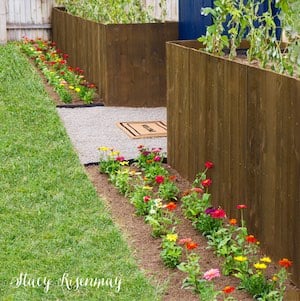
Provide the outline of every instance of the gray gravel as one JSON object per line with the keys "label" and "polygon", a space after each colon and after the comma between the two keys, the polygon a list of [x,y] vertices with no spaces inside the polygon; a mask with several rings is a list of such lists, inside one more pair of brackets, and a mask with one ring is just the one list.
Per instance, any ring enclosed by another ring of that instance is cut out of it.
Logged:
{"label": "gray gravel", "polygon": [[134,159],[138,154],[137,147],[141,144],[149,148],[160,147],[166,152],[167,150],[167,137],[160,138],[132,139],[126,135],[126,133],[116,126],[116,122],[137,121],[153,121],[157,120],[166,121],[166,107],[154,108],[138,108],[116,107],[88,107],[86,108],[57,108],[59,114],[64,124],[74,146],[78,154],[82,164],[94,163],[99,161],[99,154],[98,147],[103,146],[113,147],[114,149],[119,150],[126,159]]}

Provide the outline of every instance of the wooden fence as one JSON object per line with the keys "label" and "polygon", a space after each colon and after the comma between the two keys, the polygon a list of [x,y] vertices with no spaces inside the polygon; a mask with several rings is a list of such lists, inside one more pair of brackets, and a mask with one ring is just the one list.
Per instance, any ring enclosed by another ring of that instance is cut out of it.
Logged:
{"label": "wooden fence", "polygon": [[[167,0],[166,3],[167,11],[166,20],[173,21],[178,21],[178,0]],[[153,14],[155,18],[159,19],[161,15],[161,9],[159,3],[161,2],[158,0],[143,0],[143,2],[146,6],[150,6],[153,7]]]}
{"label": "wooden fence", "polygon": [[87,79],[97,85],[101,96],[106,105],[131,106],[141,106],[154,107],[166,105],[166,76],[165,53],[165,41],[178,39],[178,22],[139,24],[103,24],[85,20],[55,8],[53,12],[53,39],[62,51],[69,54],[69,63],[74,67],[78,66],[84,70]]}
{"label": "wooden fence", "polygon": [[0,0],[0,43],[5,43],[9,40],[20,40],[24,36],[31,38],[36,38],[38,37],[46,39],[50,39],[51,27],[51,12],[52,8],[56,1],[54,0]]}
{"label": "wooden fence", "polygon": [[212,193],[215,204],[225,208],[229,217],[239,217],[235,206],[241,202],[247,205],[246,217],[249,228],[262,242],[263,250],[275,258],[286,257],[294,261],[292,271],[294,280],[300,288],[300,182],[300,80],[207,54],[195,49],[200,47],[199,42],[185,42],[167,43],[167,95],[168,129],[168,163],[191,181],[197,172],[201,171],[206,160],[215,162],[215,169],[208,173],[213,178]]}

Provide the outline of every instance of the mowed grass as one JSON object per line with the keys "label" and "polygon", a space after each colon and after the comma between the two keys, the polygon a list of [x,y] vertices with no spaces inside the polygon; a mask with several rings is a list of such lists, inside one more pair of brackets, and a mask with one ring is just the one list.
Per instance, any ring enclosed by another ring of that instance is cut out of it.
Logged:
{"label": "mowed grass", "polygon": [[[22,301],[41,300],[94,300],[101,301],[118,300],[143,301],[160,299],[155,290],[144,276],[138,269],[125,240],[112,221],[110,215],[86,175],[81,165],[52,103],[44,90],[41,80],[14,44],[0,46],[0,203],[0,300],[18,300]],[[103,278],[112,281],[95,286],[95,282],[84,282]],[[27,274],[26,281],[20,273]],[[119,293],[117,283],[121,285]]]}

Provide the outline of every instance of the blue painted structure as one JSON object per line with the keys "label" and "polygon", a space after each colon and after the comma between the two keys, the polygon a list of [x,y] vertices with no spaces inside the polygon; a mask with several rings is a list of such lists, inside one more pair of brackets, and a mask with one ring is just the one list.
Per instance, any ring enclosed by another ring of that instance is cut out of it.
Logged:
{"label": "blue painted structure", "polygon": [[[179,40],[191,40],[199,38],[201,36],[206,34],[206,27],[212,24],[212,19],[210,15],[206,16],[201,15],[202,8],[207,7],[213,7],[214,0],[179,0]],[[260,15],[268,10],[268,3],[266,0],[260,7],[258,12]],[[278,27],[277,32],[276,30],[277,39],[280,39],[281,34],[280,23],[279,19],[275,16],[275,21]],[[272,7],[274,17],[278,12],[278,8],[275,8],[275,0],[273,0]]]}

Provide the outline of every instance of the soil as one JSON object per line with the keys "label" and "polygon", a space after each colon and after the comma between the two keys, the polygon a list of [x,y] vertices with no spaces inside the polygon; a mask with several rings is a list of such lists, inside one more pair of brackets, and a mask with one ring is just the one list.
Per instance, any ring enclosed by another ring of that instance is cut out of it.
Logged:
{"label": "soil", "polygon": [[[86,172],[91,181],[94,185],[99,195],[104,201],[112,216],[113,220],[122,232],[135,257],[140,268],[158,290],[163,292],[163,301],[198,301],[199,297],[190,290],[180,288],[186,275],[177,269],[166,268],[160,258],[160,239],[156,239],[151,236],[151,231],[150,226],[145,223],[143,218],[135,215],[134,208],[125,197],[121,195],[118,191],[108,180],[107,176],[99,173],[97,163],[85,166]],[[183,217],[180,206],[174,211],[180,221],[176,228],[179,238],[190,238],[199,245],[196,252],[201,256],[200,263],[203,272],[212,268],[219,268],[221,271],[221,259],[215,256],[212,250],[207,249],[208,245],[205,237],[201,236],[199,232],[194,229],[190,221]],[[35,66],[31,60],[29,60],[44,82],[45,89],[50,97],[57,106],[69,107],[102,106],[103,104],[100,98],[96,97],[92,105],[87,105],[75,98],[71,104],[66,104],[61,101],[59,96],[49,84],[41,72]],[[237,287],[239,282],[235,277],[223,276],[214,280],[216,288],[220,290],[227,286]],[[191,184],[170,167],[165,165],[171,175],[176,175],[176,185],[182,192],[190,188]],[[284,298],[287,301],[300,301],[300,290],[295,288],[292,283],[288,283],[287,288],[289,297]],[[254,300],[251,296],[244,291],[236,290],[229,295],[240,301]],[[271,270],[272,273],[277,270],[275,266]]]}
{"label": "soil", "polygon": [[[98,165],[87,165],[86,169],[88,176],[96,188],[99,194],[104,200],[112,215],[114,221],[123,233],[136,258],[139,266],[152,281],[154,285],[164,289],[164,301],[181,301],[179,300],[189,301],[200,300],[196,294],[189,290],[181,288],[182,282],[186,275],[177,269],[172,269],[165,267],[160,258],[160,246],[161,240],[151,237],[151,229],[149,225],[145,224],[144,219],[135,215],[134,208],[125,197],[121,195],[113,185],[108,180],[107,176],[99,173],[98,169]],[[179,238],[192,238],[192,240],[199,244],[197,251],[201,257],[200,264],[203,272],[212,268],[221,268],[220,259],[215,256],[212,251],[207,249],[208,245],[206,239],[202,236],[192,226],[191,222],[184,218],[179,205],[175,212],[180,221],[176,228]],[[214,280],[217,289],[222,289],[228,285],[238,287],[238,281],[235,277],[222,276]],[[184,179],[174,170],[168,168],[170,175],[177,175],[176,184],[181,192],[191,187],[190,183]],[[248,294],[243,291],[236,290],[231,295],[238,300],[253,300]]]}

